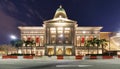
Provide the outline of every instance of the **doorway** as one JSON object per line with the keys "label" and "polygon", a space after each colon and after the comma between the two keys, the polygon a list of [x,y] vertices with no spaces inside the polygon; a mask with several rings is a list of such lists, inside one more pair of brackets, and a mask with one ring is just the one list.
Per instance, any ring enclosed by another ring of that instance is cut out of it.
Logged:
{"label": "doorway", "polygon": [[54,55],[54,48],[47,48],[48,53],[47,51],[48,55]]}

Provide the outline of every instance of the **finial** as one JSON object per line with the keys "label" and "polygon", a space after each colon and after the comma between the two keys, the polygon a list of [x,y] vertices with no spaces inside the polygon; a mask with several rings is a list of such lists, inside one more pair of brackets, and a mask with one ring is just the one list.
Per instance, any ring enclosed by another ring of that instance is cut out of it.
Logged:
{"label": "finial", "polygon": [[62,8],[62,5],[60,5],[59,8]]}

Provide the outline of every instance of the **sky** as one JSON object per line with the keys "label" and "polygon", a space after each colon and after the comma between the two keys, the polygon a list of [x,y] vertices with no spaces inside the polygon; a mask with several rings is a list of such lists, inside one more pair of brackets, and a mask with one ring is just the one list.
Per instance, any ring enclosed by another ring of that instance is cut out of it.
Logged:
{"label": "sky", "polygon": [[18,28],[18,26],[42,26],[44,20],[47,20],[52,19],[55,13],[55,12],[60,5],[62,5],[66,12],[69,19],[75,20],[77,21],[79,26],[103,26],[102,32],[119,32],[120,30],[120,0],[0,0],[0,44],[9,44],[11,40],[10,37],[10,35],[14,35],[18,37],[16,38],[20,38],[20,32]]}

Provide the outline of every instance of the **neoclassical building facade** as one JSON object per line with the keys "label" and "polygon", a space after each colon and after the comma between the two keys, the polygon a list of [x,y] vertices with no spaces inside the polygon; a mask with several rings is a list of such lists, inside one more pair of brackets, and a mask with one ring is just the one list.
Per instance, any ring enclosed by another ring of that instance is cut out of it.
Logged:
{"label": "neoclassical building facade", "polygon": [[[25,47],[25,42],[23,45],[20,49],[22,54],[32,54],[30,53],[37,55],[43,55],[50,56],[63,55],[68,56],[79,55],[83,55],[88,54],[88,50],[87,49],[85,45],[85,41],[88,40],[93,39],[91,38],[96,38],[100,39],[100,30],[104,27],[97,26],[93,27],[89,26],[78,26],[77,21],[76,21],[69,19],[68,18],[66,13],[64,9],[63,9],[61,5],[56,11],[54,16],[53,19],[48,20],[44,21],[43,22],[43,26],[20,26],[18,27],[21,32],[21,39],[25,41],[29,40],[27,41],[33,40],[35,44],[31,46],[30,45],[26,46]],[[89,54],[95,54],[97,53],[97,49],[96,47],[92,47],[91,49],[90,47],[90,52]],[[103,53],[102,52],[101,46],[98,50],[99,50],[99,53]]]}

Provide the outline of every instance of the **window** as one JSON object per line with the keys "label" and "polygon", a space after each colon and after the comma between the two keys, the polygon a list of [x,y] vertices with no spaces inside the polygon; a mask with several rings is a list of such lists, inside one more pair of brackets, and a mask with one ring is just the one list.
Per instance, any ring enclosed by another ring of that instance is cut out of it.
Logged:
{"label": "window", "polygon": [[52,30],[51,33],[52,34],[56,34],[56,31]]}
{"label": "window", "polygon": [[77,36],[77,46],[80,46],[80,36]]}
{"label": "window", "polygon": [[63,30],[63,27],[58,27],[58,30]]}
{"label": "window", "polygon": [[65,28],[65,30],[70,30],[70,28]]}
{"label": "window", "polygon": [[50,30],[54,30],[55,32],[56,28],[50,28]]}
{"label": "window", "polygon": [[63,31],[58,31],[58,33],[63,33]]}
{"label": "window", "polygon": [[51,43],[54,44],[56,40],[56,35],[51,35]]}
{"label": "window", "polygon": [[83,35],[81,38],[81,46],[84,46],[85,38]]}

